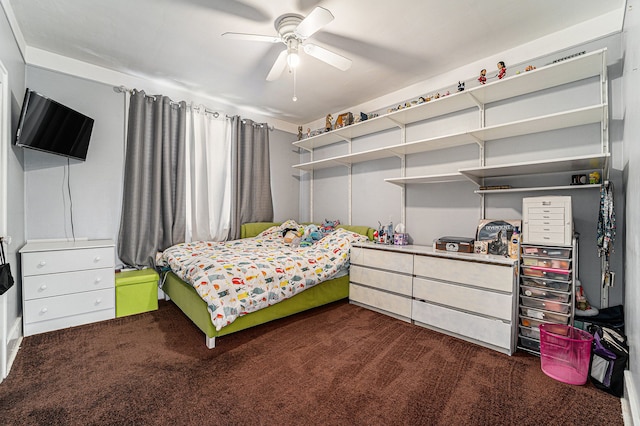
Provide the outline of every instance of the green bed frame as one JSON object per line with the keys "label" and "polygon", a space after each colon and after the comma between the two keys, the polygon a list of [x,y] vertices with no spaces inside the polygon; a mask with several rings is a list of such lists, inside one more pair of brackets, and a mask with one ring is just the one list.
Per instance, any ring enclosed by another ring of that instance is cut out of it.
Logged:
{"label": "green bed frame", "polygon": [[[347,275],[324,282],[271,306],[237,318],[234,322],[218,331],[213,326],[206,302],[200,297],[192,286],[182,280],[171,271],[166,275],[162,289],[168,300],[172,300],[195,325],[204,332],[206,339],[206,346],[211,349],[215,347],[215,338],[226,335],[313,308],[346,298],[349,294],[349,276]],[[241,238],[253,237],[272,226],[279,225],[281,223],[269,222],[243,224],[241,228]],[[372,241],[374,229],[364,226],[357,226],[339,225],[341,227],[366,236]]]}

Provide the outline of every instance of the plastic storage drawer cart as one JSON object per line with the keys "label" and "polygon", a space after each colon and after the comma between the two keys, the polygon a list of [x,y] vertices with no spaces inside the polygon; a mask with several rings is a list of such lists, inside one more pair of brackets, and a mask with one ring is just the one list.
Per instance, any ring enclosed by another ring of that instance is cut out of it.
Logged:
{"label": "plastic storage drawer cart", "polygon": [[568,325],[544,323],[539,326],[540,332],[540,346],[541,368],[546,375],[562,382],[575,385],[582,385],[586,383],[588,376],[593,336],[587,332]]}
{"label": "plastic storage drawer cart", "polygon": [[150,311],[158,309],[158,293],[157,288],[159,276],[155,270],[151,269],[140,270],[121,272],[116,274],[115,282],[116,292],[116,317],[121,317]]}

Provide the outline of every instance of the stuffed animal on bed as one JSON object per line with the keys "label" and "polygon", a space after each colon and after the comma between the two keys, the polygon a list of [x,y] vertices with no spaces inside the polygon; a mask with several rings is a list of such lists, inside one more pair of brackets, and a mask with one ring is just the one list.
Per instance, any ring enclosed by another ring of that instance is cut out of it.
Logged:
{"label": "stuffed animal on bed", "polygon": [[305,229],[301,227],[297,229],[295,228],[287,228],[282,231],[283,237],[284,242],[293,246],[299,246],[304,230]]}
{"label": "stuffed animal on bed", "polygon": [[319,241],[323,236],[316,225],[311,224],[304,227],[304,233],[301,239],[300,244],[301,247],[311,246],[317,241]]}
{"label": "stuffed animal on bed", "polygon": [[340,225],[340,221],[336,220],[332,221],[325,219],[320,229],[320,231],[323,235],[323,236],[328,234],[334,231],[337,226]]}

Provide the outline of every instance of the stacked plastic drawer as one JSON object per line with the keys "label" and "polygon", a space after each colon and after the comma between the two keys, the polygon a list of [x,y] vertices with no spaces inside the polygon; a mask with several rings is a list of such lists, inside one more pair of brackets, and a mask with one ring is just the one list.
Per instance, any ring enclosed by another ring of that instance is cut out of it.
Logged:
{"label": "stacked plastic drawer", "polygon": [[573,310],[572,247],[555,247],[523,244],[522,249],[520,284],[519,326],[519,347],[528,351],[539,354],[540,348],[540,335],[539,324],[546,323],[569,324],[572,318]]}

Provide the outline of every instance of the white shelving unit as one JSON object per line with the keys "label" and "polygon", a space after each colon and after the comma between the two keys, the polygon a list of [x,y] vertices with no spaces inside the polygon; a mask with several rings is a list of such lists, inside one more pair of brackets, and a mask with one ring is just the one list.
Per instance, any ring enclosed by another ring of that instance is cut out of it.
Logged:
{"label": "white shelving unit", "polygon": [[[353,164],[386,158],[397,157],[403,159],[407,155],[477,143],[480,147],[480,167],[460,169],[451,173],[406,177],[402,161],[402,176],[384,180],[397,185],[457,182],[467,179],[479,185],[483,184],[484,178],[565,172],[574,172],[601,169],[605,179],[609,160],[608,133],[608,102],[606,68],[606,48],[563,61],[439,98],[435,100],[396,111],[368,120],[292,143],[296,147],[311,151],[317,148],[341,142],[350,143],[355,138],[394,128],[404,129],[406,125],[472,108],[479,109],[481,126],[472,130],[407,142],[403,131],[400,143],[364,151],[350,153],[294,165],[293,168],[304,171],[310,171],[334,167],[349,167]],[[484,166],[484,144],[495,140],[597,123],[601,123],[601,150],[595,154],[547,160]],[[600,102],[594,105],[492,126],[484,126],[484,109],[487,104],[555,87],[599,75],[602,87]],[[492,192],[542,190],[550,187],[537,187],[504,190],[476,191],[481,194]],[[573,189],[578,186],[554,186],[553,189]]]}

